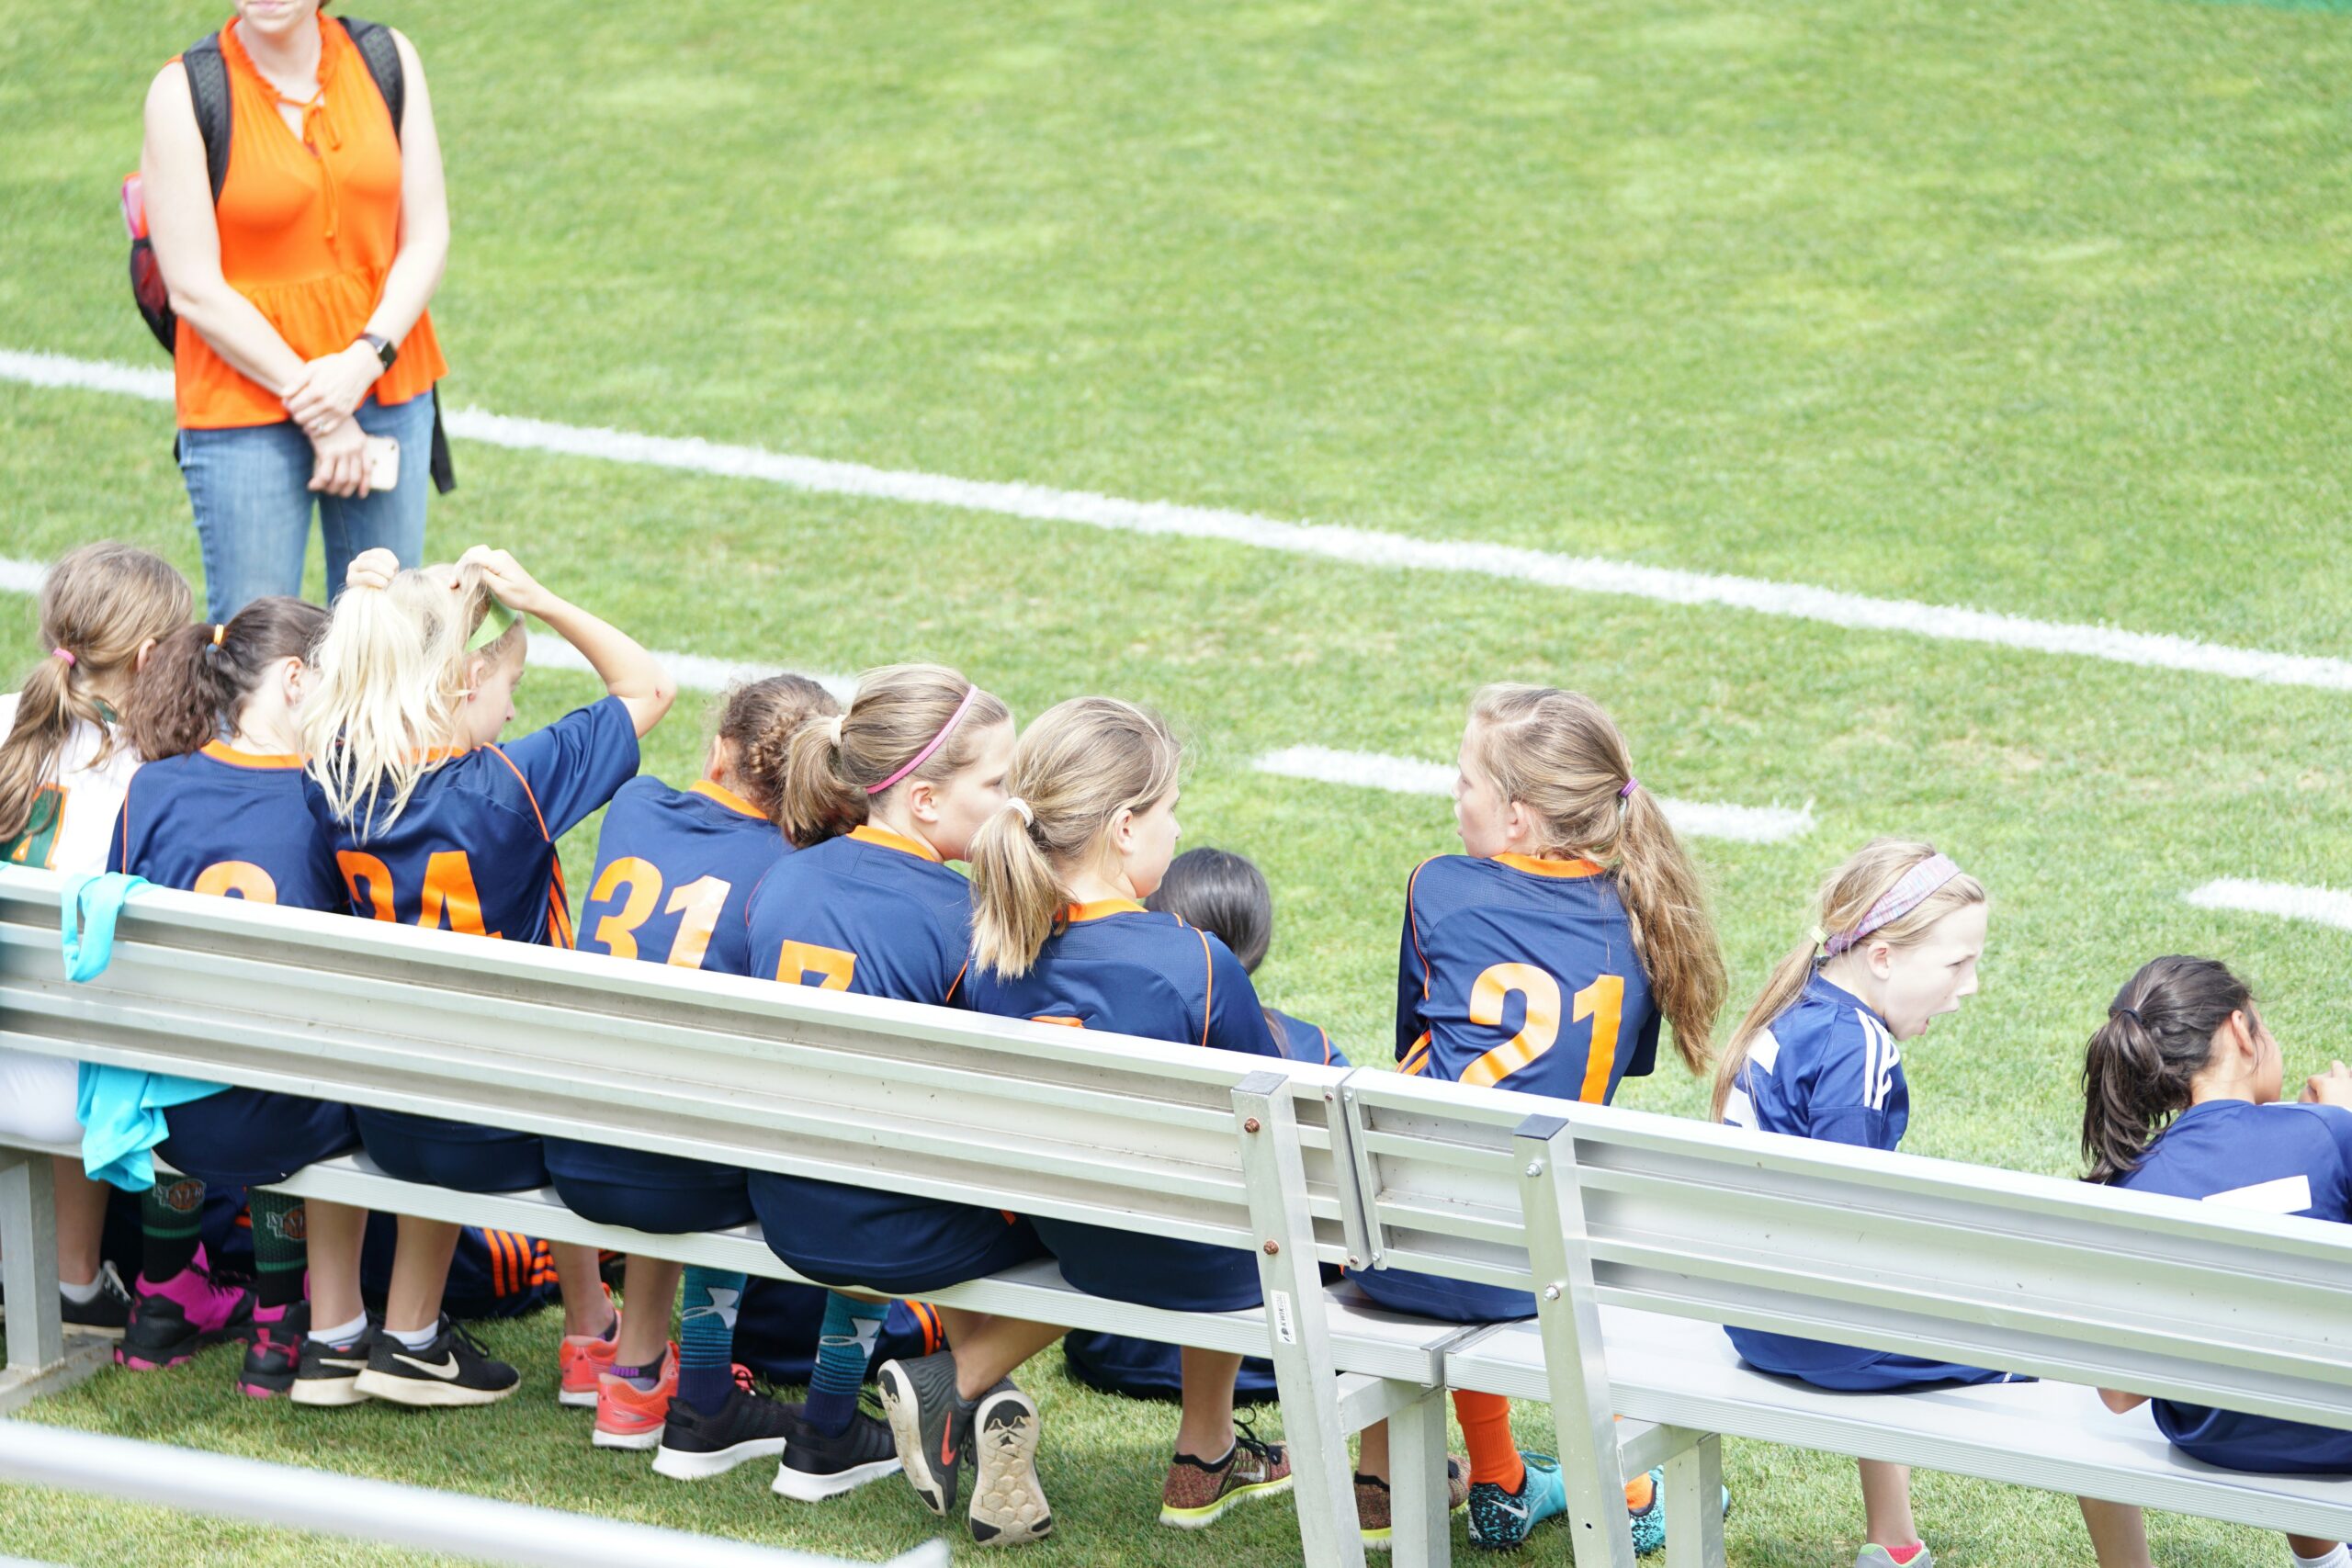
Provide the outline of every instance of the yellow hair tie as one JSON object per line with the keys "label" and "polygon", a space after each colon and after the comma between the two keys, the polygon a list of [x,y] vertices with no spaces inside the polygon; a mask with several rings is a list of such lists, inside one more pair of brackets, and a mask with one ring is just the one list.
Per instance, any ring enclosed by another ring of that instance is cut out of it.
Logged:
{"label": "yellow hair tie", "polygon": [[211,642],[213,647],[217,648],[221,647],[225,634],[226,624],[215,624],[213,628]]}

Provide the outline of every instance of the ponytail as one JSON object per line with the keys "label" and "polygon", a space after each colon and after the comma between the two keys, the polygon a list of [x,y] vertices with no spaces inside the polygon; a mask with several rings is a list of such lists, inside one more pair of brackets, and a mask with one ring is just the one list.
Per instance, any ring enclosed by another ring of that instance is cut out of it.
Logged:
{"label": "ponytail", "polygon": [[0,844],[51,823],[34,820],[37,804],[77,722],[91,725],[103,737],[91,765],[106,762],[116,745],[112,714],[99,694],[102,690],[123,692],[137,672],[140,651],[187,624],[194,603],[188,585],[176,570],[154,555],[124,544],[105,540],[71,550],[48,574],[39,598],[39,637],[48,654],[24,680],[7,735],[0,743]]}
{"label": "ponytail", "polygon": [[2216,960],[2168,955],[2148,963],[2116,994],[2106,1021],[2088,1040],[2083,1071],[2085,1103],[2082,1143],[2091,1182],[2115,1183],[2138,1168],[2157,1134],[2190,1102],[2192,1079],[2210,1063],[2213,1040],[2234,1012],[2244,1011],[2258,1030],[2251,988]]}
{"label": "ponytail", "polygon": [[[443,565],[401,571],[386,588],[353,587],[339,598],[313,658],[318,682],[301,708],[301,735],[308,768],[334,814],[360,841],[397,820],[423,775],[438,766],[461,735],[459,717],[473,658],[494,663],[524,635],[519,617],[498,639],[470,655],[466,645],[493,602],[479,568]],[[391,800],[379,818],[387,787]]]}
{"label": "ponytail", "polygon": [[124,716],[126,734],[143,758],[151,761],[196,751],[236,724],[238,711],[278,663],[289,658],[307,662],[330,620],[324,610],[293,597],[256,599],[224,625],[185,625],[159,642],[136,686]]}
{"label": "ponytail", "polygon": [[1072,900],[1067,871],[1086,863],[1123,810],[1145,810],[1171,795],[1178,784],[1182,748],[1159,716],[1134,705],[1103,696],[1067,700],[1041,716],[1020,739],[1006,779],[1009,799],[978,831],[970,850],[974,911],[971,957],[979,967],[1011,978],[1026,975]]}
{"label": "ponytail", "polygon": [[[1716,1066],[1710,1116],[1719,1122],[1746,1066],[1755,1040],[1800,998],[1834,934],[1844,947],[1865,936],[1900,947],[1918,943],[1939,919],[1958,908],[1984,903],[1987,896],[1978,880],[1946,865],[1953,874],[1898,911],[1879,907],[1913,870],[1936,858],[1938,852],[1928,843],[1891,839],[1873,840],[1830,875],[1818,890],[1815,925],[1805,942],[1790,950],[1774,966],[1761,993],[1748,1010]],[[1884,917],[1872,925],[1873,914]]]}
{"label": "ponytail", "polygon": [[785,673],[739,684],[728,693],[717,726],[717,736],[733,748],[738,793],[773,822],[779,822],[786,790],[791,746],[798,731],[812,719],[822,721],[841,714],[840,703],[818,682],[805,676]]}
{"label": "ponytail", "polygon": [[952,670],[937,665],[913,664],[878,668],[862,674],[846,712],[805,720],[793,733],[784,761],[778,821],[794,844],[805,847],[847,832],[866,821],[870,804],[916,776],[940,780],[951,777],[977,759],[982,736],[1012,716],[1003,703]]}
{"label": "ponytail", "polygon": [[1712,1056],[1712,1035],[1728,983],[1700,874],[1656,800],[1634,780],[1625,738],[1603,708],[1577,693],[1523,684],[1499,683],[1482,688],[1472,704],[1472,744],[1503,799],[1524,804],[1544,826],[1546,850],[1591,858],[1612,868],[1615,885],[1627,911],[1636,953],[1687,1068],[1695,1075],[1704,1072]]}

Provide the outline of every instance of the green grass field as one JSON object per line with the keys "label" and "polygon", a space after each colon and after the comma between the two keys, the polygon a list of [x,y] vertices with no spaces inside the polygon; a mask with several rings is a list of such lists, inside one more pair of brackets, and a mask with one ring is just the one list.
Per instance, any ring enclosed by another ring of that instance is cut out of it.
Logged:
{"label": "green grass field", "polygon": [[[436,310],[457,405],[922,470],[1540,548],[2326,656],[2352,642],[2352,408],[2342,396],[2352,262],[2352,18],[2344,6],[2149,0],[1525,4],[820,6],[378,2],[423,50],[447,151],[458,239]],[[1981,997],[1909,1052],[1916,1152],[2071,1174],[2081,1043],[2117,983],[2156,953],[2211,953],[2255,976],[2296,1074],[2346,1054],[2341,934],[2185,906],[2182,893],[2215,875],[2328,885],[2352,854],[2342,701],[2327,693],[1446,574],[1400,571],[460,444],[461,489],[433,511],[434,553],[505,544],[554,586],[662,648],[837,671],[912,656],[956,663],[1031,716],[1066,695],[1102,690],[1158,704],[1191,741],[1187,839],[1249,852],[1273,881],[1281,922],[1261,989],[1366,1058],[1386,1055],[1400,891],[1412,863],[1453,842],[1444,802],[1263,777],[1249,760],[1295,743],[1447,759],[1473,688],[1505,677],[1577,685],[1613,710],[1648,784],[1687,799],[1813,805],[1814,831],[1772,846],[1701,840],[1739,998],[1804,928],[1815,880],[1873,833],[1927,835],[1984,877],[1996,904]],[[303,1415],[232,1398],[225,1355],[176,1376],[101,1376],[31,1417],[872,1558],[915,1543],[932,1523],[895,1483],[819,1510],[782,1505],[752,1472],[687,1489],[587,1447],[584,1420],[552,1404],[552,1319],[492,1335],[531,1375],[522,1396],[477,1418]],[[216,9],[153,0],[65,7],[0,1],[0,347],[160,366],[125,290],[114,185],[135,160],[143,83]],[[34,560],[108,534],[198,563],[161,405],[0,382],[0,557]],[[1027,1560],[1131,1567],[1297,1560],[1287,1504],[1187,1536],[1150,1522],[1172,1416],[1040,1375],[1057,1536]],[[361,1562],[384,1555],[0,1488],[0,1550],[77,1563]],[[1845,1461],[1735,1444],[1731,1559],[1758,1568],[1850,1562],[1861,1508]],[[2070,1501],[1923,1475],[1922,1527],[1951,1568],[2091,1561]],[[2276,1537],[2160,1519],[2164,1562],[2274,1562]],[[687,778],[701,739],[688,704],[648,742],[648,768]],[[589,696],[585,680],[536,671],[526,685],[526,727]],[[40,653],[23,597],[0,600],[0,671]],[[1621,1102],[1695,1115],[1700,1087],[1664,1072]],[[587,828],[565,845],[576,880],[594,851]]]}

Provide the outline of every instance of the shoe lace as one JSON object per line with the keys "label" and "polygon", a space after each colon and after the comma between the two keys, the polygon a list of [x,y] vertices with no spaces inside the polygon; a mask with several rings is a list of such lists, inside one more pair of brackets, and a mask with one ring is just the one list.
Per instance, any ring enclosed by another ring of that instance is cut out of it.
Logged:
{"label": "shoe lace", "polygon": [[1234,1420],[1236,1450],[1244,1450],[1271,1466],[1279,1462],[1283,1454],[1283,1444],[1272,1443],[1258,1437],[1250,1424],[1246,1418],[1238,1417]]}
{"label": "shoe lace", "polygon": [[96,1279],[100,1292],[128,1304],[134,1299],[132,1292],[127,1287],[111,1260],[102,1260]]}
{"label": "shoe lace", "polygon": [[473,1355],[485,1360],[493,1359],[488,1346],[468,1328],[451,1320],[445,1318],[442,1325],[443,1329],[458,1344],[471,1351]]}

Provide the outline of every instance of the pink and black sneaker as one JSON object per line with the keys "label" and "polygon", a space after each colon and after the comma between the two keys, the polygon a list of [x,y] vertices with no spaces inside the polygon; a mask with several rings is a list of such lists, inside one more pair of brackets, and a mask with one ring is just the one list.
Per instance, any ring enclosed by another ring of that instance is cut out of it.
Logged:
{"label": "pink and black sneaker", "polygon": [[209,1276],[205,1250],[199,1247],[189,1268],[160,1285],[141,1274],[136,1281],[129,1323],[115,1353],[117,1363],[138,1372],[182,1365],[209,1345],[249,1337],[253,1324],[255,1299],[250,1290],[216,1284]]}
{"label": "pink and black sneaker", "polygon": [[254,1334],[246,1348],[237,1384],[240,1393],[253,1398],[272,1398],[286,1394],[292,1389],[300,1365],[303,1342],[309,1328],[310,1315],[308,1301],[300,1300],[279,1307],[256,1308],[253,1315]]}

